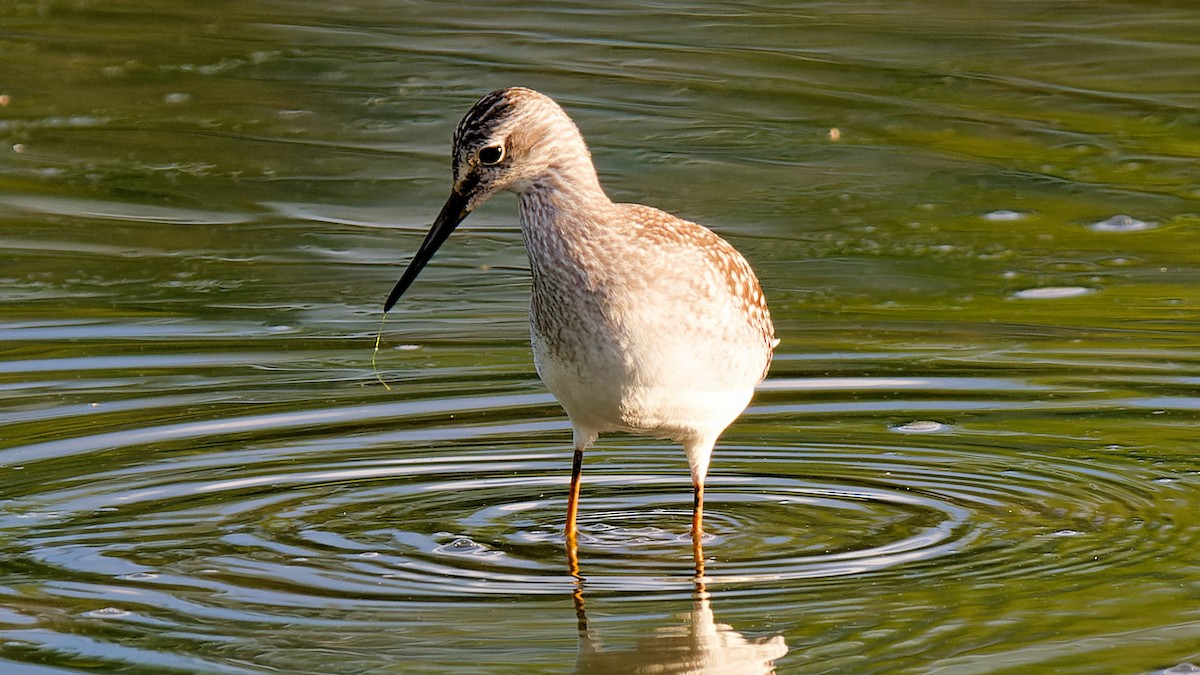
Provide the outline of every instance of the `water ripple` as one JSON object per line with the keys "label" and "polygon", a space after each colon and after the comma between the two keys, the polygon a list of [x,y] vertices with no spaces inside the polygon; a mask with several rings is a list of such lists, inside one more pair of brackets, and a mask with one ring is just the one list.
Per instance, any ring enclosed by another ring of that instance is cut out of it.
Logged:
{"label": "water ripple", "polygon": [[[28,470],[53,459],[182,442],[179,450],[88,472],[0,504],[0,531],[23,532],[20,546],[6,554],[55,571],[54,593],[86,598],[96,582],[125,601],[123,610],[178,605],[176,595],[203,592],[179,610],[197,616],[212,612],[216,598],[235,599],[244,621],[263,613],[405,601],[565,594],[575,586],[561,558],[568,455],[564,420],[527,418],[552,402],[545,394],[467,397],[301,410],[92,434],[7,448],[0,461]],[[1068,574],[1151,556],[1171,531],[1159,492],[1172,488],[1132,474],[1116,456],[1075,458],[995,453],[986,442],[974,448],[963,428],[939,422],[939,434],[895,434],[896,426],[883,427],[874,441],[832,444],[722,444],[709,481],[705,546],[709,584],[739,593],[761,593],[795,580],[828,586],[845,577],[964,578]],[[690,487],[678,447],[618,439],[589,455],[580,522],[580,555],[590,590],[687,594],[691,588]],[[445,425],[420,421],[487,411],[510,421]],[[748,418],[820,410],[821,406],[793,405],[756,407]],[[346,434],[345,428],[408,419],[408,428]],[[889,408],[880,401],[839,404],[842,414]],[[930,377],[907,382],[936,389],[972,383]],[[826,382],[830,392],[854,388],[850,379]],[[865,377],[856,391],[861,396],[883,381]],[[185,448],[227,445],[224,452],[191,453]],[[780,380],[767,389],[786,391],[801,383]],[[1010,380],[1010,390],[1040,391]],[[909,411],[925,403],[907,400]]]}

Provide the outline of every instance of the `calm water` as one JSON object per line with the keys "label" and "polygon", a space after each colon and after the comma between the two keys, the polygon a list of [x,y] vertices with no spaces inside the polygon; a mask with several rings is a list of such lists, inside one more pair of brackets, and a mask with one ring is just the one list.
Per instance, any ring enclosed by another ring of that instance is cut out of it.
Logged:
{"label": "calm water", "polygon": [[[6,673],[632,672],[705,658],[738,672],[823,673],[1148,673],[1200,662],[1200,289],[1200,42],[1200,10],[1185,2],[564,3],[276,2],[77,1],[0,3],[0,670]],[[696,587],[687,536],[691,489],[679,447],[625,436],[604,440],[586,461],[578,589],[561,547],[571,440],[564,416],[534,376],[524,319],[529,281],[511,196],[474,213],[385,324],[377,382],[371,362],[382,302],[448,190],[448,139],[460,115],[483,92],[517,83],[554,95],[582,126],[609,192],[708,224],[736,244],[760,271],[783,342],[755,403],[719,444],[709,484],[706,584]]]}

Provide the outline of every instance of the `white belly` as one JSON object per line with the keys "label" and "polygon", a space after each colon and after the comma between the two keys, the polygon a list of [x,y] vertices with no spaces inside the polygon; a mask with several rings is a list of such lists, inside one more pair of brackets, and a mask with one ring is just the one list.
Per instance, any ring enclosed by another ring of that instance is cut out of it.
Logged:
{"label": "white belly", "polygon": [[766,363],[760,362],[739,367],[736,354],[729,353],[723,358],[713,352],[730,351],[673,339],[661,330],[643,331],[642,340],[624,334],[612,341],[594,336],[581,336],[576,349],[549,348],[545,336],[532,332],[533,359],[540,377],[562,406],[575,427],[595,433],[623,431],[684,441],[717,435],[746,408]]}
{"label": "white belly", "polygon": [[602,226],[571,211],[570,204],[557,204],[554,209],[538,201],[537,194],[522,194],[522,223],[533,279],[530,311],[531,339],[537,371],[583,437],[618,430],[688,441],[713,440],[745,409],[770,360],[772,330],[755,277],[742,256],[708,230],[645,206],[607,204]]}

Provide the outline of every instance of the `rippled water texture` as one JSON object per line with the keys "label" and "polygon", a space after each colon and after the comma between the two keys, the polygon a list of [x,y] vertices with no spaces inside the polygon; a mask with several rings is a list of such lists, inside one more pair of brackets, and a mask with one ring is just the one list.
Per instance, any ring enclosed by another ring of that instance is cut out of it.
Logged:
{"label": "rippled water texture", "polygon": [[[215,3],[76,1],[0,3],[0,672],[268,673],[454,672],[1107,673],[1185,672],[1200,659],[1199,265],[1197,164],[1200,153],[1200,12],[1183,2],[602,3],[565,5],[299,1]],[[577,580],[561,540],[570,457],[570,426],[532,370],[525,316],[529,282],[512,198],[503,196],[470,216],[384,325],[377,376],[371,365],[382,302],[448,190],[448,139],[461,114],[482,92],[516,83],[553,94],[579,122],[613,197],[652,204],[711,226],[741,249],[760,273],[782,340],[769,380],[718,446],[710,476],[701,578],[687,532],[692,494],[682,450],[670,443],[619,436],[603,439],[585,461]]]}

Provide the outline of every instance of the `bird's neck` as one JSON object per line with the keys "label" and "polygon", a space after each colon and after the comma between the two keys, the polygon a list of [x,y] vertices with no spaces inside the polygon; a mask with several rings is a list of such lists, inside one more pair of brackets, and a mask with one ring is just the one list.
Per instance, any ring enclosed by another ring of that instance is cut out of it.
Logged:
{"label": "bird's neck", "polygon": [[603,190],[590,159],[585,156],[574,162],[567,162],[550,168],[546,172],[523,187],[519,194],[521,224],[526,237],[542,235],[558,238],[590,237],[600,234],[599,230],[612,221],[607,216],[615,206]]}
{"label": "bird's neck", "polygon": [[612,243],[619,236],[615,229],[622,219],[612,217],[617,207],[602,190],[594,169],[589,160],[586,167],[576,167],[572,170],[550,171],[532,182],[519,193],[519,207],[522,233],[528,254],[535,288],[554,287],[564,289],[563,292],[579,293],[595,288],[605,275],[604,268],[596,263],[604,258],[599,253],[612,247]]}

